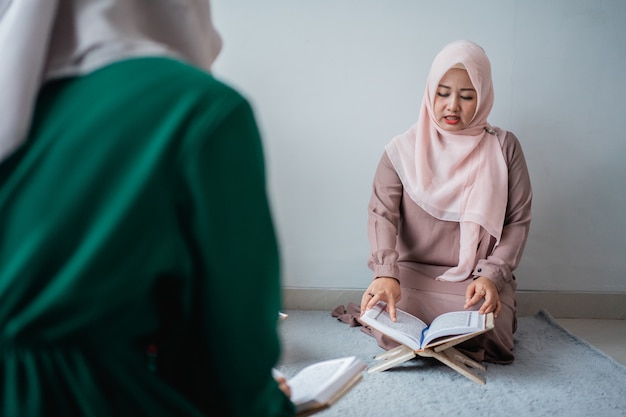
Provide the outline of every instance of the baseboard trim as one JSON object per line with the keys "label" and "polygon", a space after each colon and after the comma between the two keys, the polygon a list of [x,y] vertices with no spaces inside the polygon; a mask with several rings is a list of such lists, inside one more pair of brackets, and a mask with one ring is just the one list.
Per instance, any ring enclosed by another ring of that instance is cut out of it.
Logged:
{"label": "baseboard trim", "polygon": [[[597,293],[575,292],[523,291],[517,291],[517,298],[518,304],[517,309],[518,317],[533,315],[541,309],[548,311],[555,318],[615,319],[626,319],[626,293]],[[329,289],[307,288],[283,288],[283,304],[285,309],[302,310],[330,310],[341,304],[345,305],[350,302],[359,303],[364,289]]]}

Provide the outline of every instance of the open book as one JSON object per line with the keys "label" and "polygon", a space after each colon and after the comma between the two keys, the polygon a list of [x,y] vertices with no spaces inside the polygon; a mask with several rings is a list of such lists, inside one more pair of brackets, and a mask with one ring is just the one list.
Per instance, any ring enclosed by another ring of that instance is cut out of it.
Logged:
{"label": "open book", "polygon": [[458,311],[446,313],[436,317],[429,326],[420,319],[402,310],[397,309],[397,321],[393,322],[385,309],[386,305],[384,302],[379,302],[372,308],[366,311],[359,319],[363,323],[385,334],[397,342],[405,345],[417,352],[449,341],[455,337],[460,337],[474,333],[483,333],[486,328],[486,316],[474,311]]}
{"label": "open book", "polygon": [[[286,381],[291,389],[291,400],[296,405],[296,416],[307,416],[318,412],[331,406],[362,379],[362,374],[367,365],[361,360],[353,356],[349,356],[315,363],[304,368],[291,378]],[[281,374],[275,370],[275,374]]]}
{"label": "open book", "polygon": [[458,344],[477,336],[494,328],[494,320],[493,313],[481,314],[476,311],[460,311],[445,313],[437,317],[428,325],[418,318],[397,308],[397,321],[393,322],[385,310],[386,304],[380,301],[371,309],[367,310],[358,320],[363,324],[379,331],[399,343],[399,346],[374,358],[382,362],[370,368],[367,372],[380,372],[418,356],[435,358],[470,379],[481,384],[486,383],[485,378],[477,374],[473,369],[486,371],[484,366],[466,356],[454,347]]}

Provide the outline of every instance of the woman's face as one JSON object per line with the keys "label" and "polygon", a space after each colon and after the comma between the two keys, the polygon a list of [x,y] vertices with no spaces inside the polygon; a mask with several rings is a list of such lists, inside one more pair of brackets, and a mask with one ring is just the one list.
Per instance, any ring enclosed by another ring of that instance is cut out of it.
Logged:
{"label": "woman's face", "polygon": [[475,114],[478,102],[477,93],[472,84],[466,70],[457,68],[452,68],[443,76],[436,90],[433,107],[435,119],[439,126],[446,131],[459,131],[468,127]]}

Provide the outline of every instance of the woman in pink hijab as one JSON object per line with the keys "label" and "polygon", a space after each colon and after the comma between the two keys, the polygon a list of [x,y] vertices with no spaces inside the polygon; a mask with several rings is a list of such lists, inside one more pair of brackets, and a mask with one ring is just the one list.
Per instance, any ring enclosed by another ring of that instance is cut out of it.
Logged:
{"label": "woman in pink hijab", "polygon": [[[369,208],[368,233],[371,249],[368,264],[375,277],[361,298],[361,312],[382,300],[394,319],[397,307],[429,322],[442,313],[466,309],[495,314],[495,329],[460,345],[459,349],[474,360],[506,364],[513,362],[513,334],[516,328],[516,281],[513,272],[519,264],[528,235],[531,218],[532,191],[526,164],[520,143],[514,134],[489,124],[488,119],[494,100],[490,62],[483,49],[473,42],[461,40],[449,44],[442,49],[432,64],[417,123],[406,132],[394,138],[386,147],[375,174]],[[377,335],[380,346],[388,348],[394,344]]]}

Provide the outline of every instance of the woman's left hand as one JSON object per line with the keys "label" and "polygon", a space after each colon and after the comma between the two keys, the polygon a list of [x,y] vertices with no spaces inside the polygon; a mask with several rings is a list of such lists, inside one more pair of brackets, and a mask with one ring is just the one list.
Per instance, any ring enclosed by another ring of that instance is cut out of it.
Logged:
{"label": "woman's left hand", "polygon": [[480,308],[478,313],[485,314],[493,312],[494,318],[498,316],[501,308],[501,303],[499,299],[499,295],[495,285],[492,281],[485,277],[480,277],[472,281],[466,291],[466,301],[464,308],[469,308],[484,299],[484,302]]}

